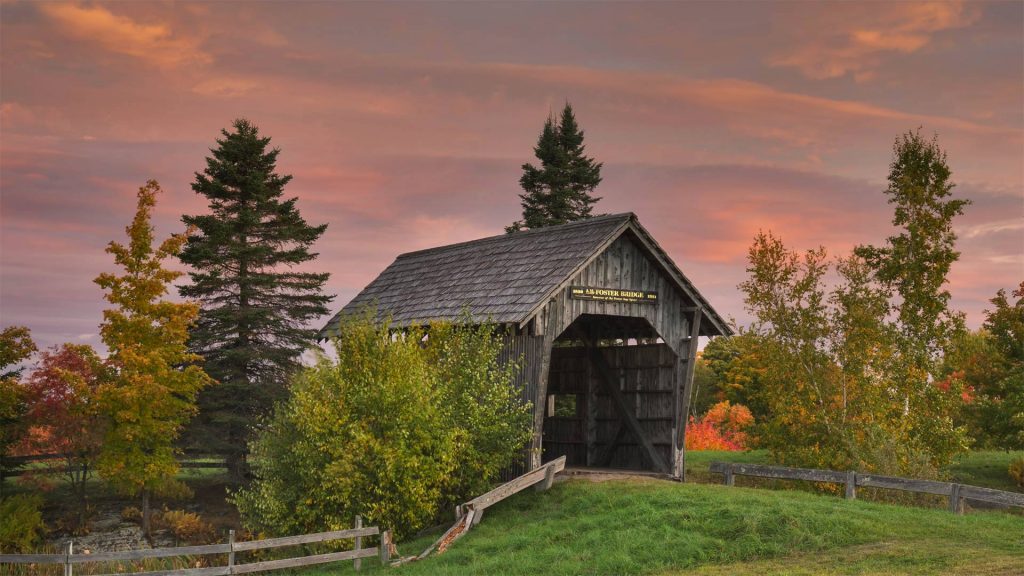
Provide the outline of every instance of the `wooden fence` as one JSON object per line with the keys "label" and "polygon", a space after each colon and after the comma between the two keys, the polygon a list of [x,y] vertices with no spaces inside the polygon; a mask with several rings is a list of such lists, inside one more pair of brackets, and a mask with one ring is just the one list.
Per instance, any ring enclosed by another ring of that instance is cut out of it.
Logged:
{"label": "wooden fence", "polygon": [[[59,461],[64,460],[60,454],[39,454],[28,456],[0,456],[0,484],[7,478],[12,478],[24,475],[30,472],[40,472],[46,474],[64,473],[69,469]],[[181,469],[226,469],[226,464],[221,455],[211,454],[212,455],[199,454],[195,455],[188,455],[177,462]],[[44,469],[29,470],[22,468],[27,465],[41,462],[52,462],[56,464]],[[216,461],[202,461],[211,459],[216,459]]]}
{"label": "wooden fence", "polygon": [[845,485],[845,499],[855,499],[857,487],[878,488],[946,496],[949,501],[949,511],[962,515],[964,499],[1006,506],[1024,508],[1024,494],[955,483],[894,477],[848,471],[838,471],[796,468],[751,464],[712,462],[709,471],[723,475],[723,483],[729,486],[734,485],[734,477],[738,475],[787,480],[797,480],[841,484]]}
{"label": "wooden fence", "polygon": [[[380,532],[379,527],[361,527],[361,518],[357,516],[354,529],[250,541],[235,542],[233,529],[227,543],[209,545],[86,554],[75,554],[69,542],[65,554],[32,554],[0,555],[0,564],[59,564],[64,566],[64,576],[73,576],[74,564],[105,562],[124,562],[155,558],[227,554],[227,565],[220,566],[127,573],[133,576],[213,576],[242,574],[352,560],[357,571],[360,567],[361,559],[379,556],[382,565],[389,563],[392,546],[390,531]],[[354,546],[352,550],[241,564],[236,563],[236,553],[339,540],[354,539]],[[363,537],[380,535],[380,545],[376,547],[362,547]],[[116,576],[126,576],[122,571]]]}

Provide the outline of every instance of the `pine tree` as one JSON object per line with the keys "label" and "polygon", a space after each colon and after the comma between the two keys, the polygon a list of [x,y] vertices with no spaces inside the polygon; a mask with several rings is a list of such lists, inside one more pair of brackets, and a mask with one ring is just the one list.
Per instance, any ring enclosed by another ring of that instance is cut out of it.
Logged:
{"label": "pine tree", "polygon": [[550,118],[546,121],[534,151],[541,164],[540,169],[529,163],[522,165],[523,174],[519,182],[525,193],[520,195],[524,219],[506,227],[506,232],[512,233],[516,231],[566,223],[591,217],[592,206],[601,199],[590,195],[601,181],[600,171],[602,164],[585,155],[584,133],[577,124],[571,105],[567,103],[559,120]]}
{"label": "pine tree", "polygon": [[223,131],[203,173],[196,173],[193,190],[209,199],[210,214],[182,217],[185,223],[194,228],[180,257],[191,269],[191,283],[180,289],[181,295],[201,302],[200,320],[191,335],[190,348],[205,358],[205,370],[220,383],[199,396],[200,413],[191,429],[191,445],[227,455],[229,469],[238,478],[244,471],[244,459],[249,432],[255,421],[269,413],[275,401],[282,399],[288,375],[299,366],[299,355],[312,344],[316,332],[307,324],[328,312],[327,305],[334,297],[322,293],[329,274],[299,272],[293,268],[317,257],[309,248],[323,233],[327,225],[309,226],[296,208],[297,198],[283,199],[284,188],[292,177],[276,173],[277,148],[269,149],[270,137],[261,137],[256,126],[243,118],[233,123],[234,132]]}
{"label": "pine tree", "polygon": [[195,411],[195,399],[200,390],[213,382],[195,363],[202,359],[187,350],[188,330],[198,314],[197,304],[174,302],[164,299],[170,284],[183,273],[164,268],[163,262],[178,253],[185,240],[185,234],[173,235],[154,248],[154,237],[150,219],[160,185],[150,180],[138,193],[138,210],[127,230],[129,245],[111,242],[106,250],[124,270],[122,275],[103,273],[94,281],[106,291],[105,298],[116,307],[105,311],[100,335],[109,350],[109,363],[115,374],[110,384],[101,384],[98,394],[103,413],[110,419],[99,457],[98,468],[101,476],[121,492],[133,495],[142,494],[144,531],[149,535],[150,495],[179,493],[187,488],[175,479],[178,468],[174,443],[182,428]]}

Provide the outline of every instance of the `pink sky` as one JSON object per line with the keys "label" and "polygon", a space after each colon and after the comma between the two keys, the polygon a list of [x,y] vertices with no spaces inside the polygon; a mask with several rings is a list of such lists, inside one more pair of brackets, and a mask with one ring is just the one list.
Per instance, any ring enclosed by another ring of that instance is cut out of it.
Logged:
{"label": "pink sky", "polygon": [[332,272],[329,288],[339,308],[401,252],[492,235],[520,215],[517,179],[548,113],[570,100],[587,135],[588,151],[605,165],[598,212],[633,211],[723,316],[748,320],[736,286],[744,277],[746,250],[758,229],[770,229],[796,249],[825,245],[836,256],[861,243],[881,243],[892,231],[884,190],[894,137],[915,127],[939,135],[953,171],[957,194],[974,202],[957,222],[962,256],[950,275],[953,302],[976,328],[994,291],[1018,285],[1024,273],[1024,3],[998,3],[409,3],[25,3],[0,1],[0,265],[0,315],[3,325],[27,324],[42,346],[71,341],[95,344],[104,301],[92,278],[113,266],[103,246],[124,236],[138,186],[155,177],[167,191],[159,201],[156,222],[159,235],[181,231],[180,215],[206,209],[189,185],[222,128],[241,115],[252,120],[281,148],[280,169],[295,176],[288,190],[310,223],[329,223],[312,269]]}

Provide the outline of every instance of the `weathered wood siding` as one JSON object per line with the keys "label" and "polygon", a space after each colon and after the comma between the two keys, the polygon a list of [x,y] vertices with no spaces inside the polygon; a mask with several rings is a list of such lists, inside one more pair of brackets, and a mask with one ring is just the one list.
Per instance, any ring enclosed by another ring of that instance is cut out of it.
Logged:
{"label": "weathered wood siding", "polygon": [[[620,426],[620,420],[610,398],[601,385],[582,347],[555,347],[552,352],[548,394],[571,394],[577,396],[577,416],[572,418],[555,416],[545,418],[543,429],[543,462],[565,455],[569,466],[597,466],[596,458],[613,439]],[[619,378],[619,388],[626,398],[642,428],[666,461],[670,463],[672,455],[673,405],[673,390],[676,383],[676,356],[666,344],[604,347],[600,351]],[[634,439],[626,432],[614,452],[609,467],[644,470],[650,466],[642,459],[642,451]]]}
{"label": "weathered wood siding", "polygon": [[[675,350],[683,339],[689,336],[689,328],[681,309],[694,304],[683,300],[684,296],[670,279],[640,246],[631,233],[627,232],[614,241],[570,280],[567,286],[583,286],[654,291],[658,293],[658,304],[636,303],[620,303],[572,299],[564,288],[540,311],[534,323],[535,333],[539,334],[552,330],[551,338],[558,338],[581,314],[589,314],[641,318],[645,319],[663,340]],[[687,351],[683,350],[681,355],[685,357]]]}
{"label": "weathered wood siding", "polygon": [[[618,432],[620,420],[609,396],[604,391],[582,349],[561,347],[555,343],[574,340],[567,330],[582,315],[597,317],[586,325],[591,337],[600,340],[614,338],[660,337],[664,343],[653,345],[602,347],[609,365],[618,373],[620,389],[635,407],[634,415],[666,462],[674,461],[672,442],[678,396],[673,387],[682,385],[678,359],[688,356],[689,323],[684,311],[693,305],[632,234],[627,231],[604,247],[542,307],[522,335],[510,336],[510,349],[522,354],[525,370],[516,385],[522,386],[523,398],[534,404],[534,440],[525,456],[523,469],[516,467],[506,472],[508,478],[564,454],[572,466],[598,465],[597,458]],[[658,292],[658,303],[622,303],[575,299],[569,296],[569,286],[581,286],[651,291]],[[609,467],[640,469],[648,467],[636,442],[627,431],[622,433]],[[545,418],[548,394],[578,393],[579,414],[573,418]]]}
{"label": "weathered wood siding", "polygon": [[[504,346],[499,356],[499,362],[504,365],[515,361],[520,368],[513,385],[520,390],[522,400],[532,405],[537,401],[539,385],[542,379],[542,364],[541,360],[545,351],[546,339],[542,336],[534,336],[527,334],[517,334],[507,333],[503,336]],[[502,479],[506,481],[522,475],[531,469],[530,460],[530,446],[524,447],[523,458],[502,473]],[[535,412],[538,407],[534,406]]]}

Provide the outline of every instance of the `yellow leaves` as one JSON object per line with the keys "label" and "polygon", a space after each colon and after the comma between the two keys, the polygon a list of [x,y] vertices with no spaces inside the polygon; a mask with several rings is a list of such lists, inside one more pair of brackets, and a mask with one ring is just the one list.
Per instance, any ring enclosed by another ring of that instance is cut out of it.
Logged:
{"label": "yellow leaves", "polygon": [[[179,430],[195,410],[194,401],[198,391],[213,382],[199,367],[189,365],[199,358],[187,352],[188,329],[199,313],[197,304],[162,300],[170,285],[182,273],[163,268],[163,261],[180,249],[184,236],[173,235],[154,250],[150,216],[161,188],[152,180],[139,190],[136,216],[126,230],[129,240],[128,246],[113,242],[107,248],[124,274],[102,273],[95,280],[106,292],[105,297],[116,308],[105,311],[100,335],[110,351],[110,363],[117,370],[114,382],[105,388],[101,396],[107,412],[114,416],[100,463],[100,474],[133,491],[171,486],[177,468],[172,447]],[[139,443],[147,446],[144,452],[139,450]]]}

